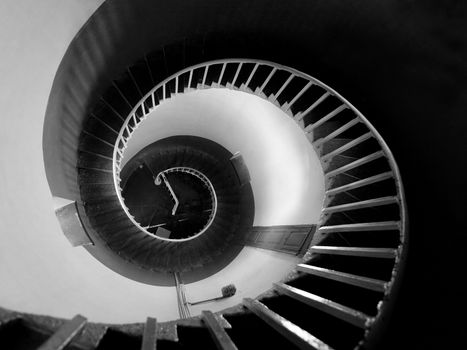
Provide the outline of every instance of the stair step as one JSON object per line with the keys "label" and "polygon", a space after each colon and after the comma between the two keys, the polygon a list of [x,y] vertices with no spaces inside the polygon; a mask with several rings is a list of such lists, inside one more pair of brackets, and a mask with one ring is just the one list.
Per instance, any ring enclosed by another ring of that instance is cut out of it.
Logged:
{"label": "stair step", "polygon": [[236,350],[237,348],[220,323],[215,317],[211,311],[202,311],[202,318],[208,329],[218,349],[223,350]]}
{"label": "stair step", "polygon": [[398,230],[400,225],[398,221],[385,221],[383,222],[361,223],[353,224],[349,224],[329,226],[323,226],[318,229],[320,233],[346,232],[367,231],[377,231],[394,230]]}
{"label": "stair step", "polygon": [[251,311],[279,333],[297,346],[302,349],[330,350],[331,348],[326,344],[298,326],[274,312],[260,302],[249,298],[245,298],[242,303]]}
{"label": "stair step", "polygon": [[76,335],[80,332],[87,322],[86,318],[80,315],[76,315],[73,319],[64,323],[47,341],[38,348],[38,350],[57,350],[64,349]]}
{"label": "stair step", "polygon": [[362,165],[370,162],[381,157],[384,157],[384,152],[382,151],[378,151],[352,162],[337,169],[331,171],[325,174],[326,178],[332,177],[347,171],[353,169]]}
{"label": "stair step", "polygon": [[328,153],[323,155],[321,158],[322,162],[324,162],[328,161],[335,156],[344,152],[354,147],[372,137],[372,136],[371,132],[368,132],[355,139],[332,151]]}
{"label": "stair step", "polygon": [[345,273],[342,272],[304,264],[297,265],[297,270],[303,272],[314,275],[330,279],[344,283],[375,291],[380,292],[385,292],[386,288],[386,282],[379,280],[351,274]]}
{"label": "stair step", "polygon": [[376,175],[357,181],[326,191],[326,195],[330,196],[342,192],[348,191],[368,185],[385,180],[386,179],[392,178],[393,176],[392,172],[388,171],[390,172],[386,172]]}
{"label": "stair step", "polygon": [[373,258],[379,258],[392,259],[396,257],[396,250],[388,248],[376,248],[354,247],[349,247],[327,246],[315,246],[311,248],[311,253],[325,254],[336,255],[353,256]]}
{"label": "stair step", "polygon": [[324,312],[358,327],[364,329],[366,325],[372,318],[361,312],[332,301],[313,294],[281,283],[275,283],[274,286],[279,293],[284,294],[312,307]]}
{"label": "stair step", "polygon": [[338,212],[354,210],[365,208],[381,206],[397,203],[398,202],[398,198],[394,196],[388,196],[384,197],[349,203],[328,207],[323,209],[323,213],[328,214]]}

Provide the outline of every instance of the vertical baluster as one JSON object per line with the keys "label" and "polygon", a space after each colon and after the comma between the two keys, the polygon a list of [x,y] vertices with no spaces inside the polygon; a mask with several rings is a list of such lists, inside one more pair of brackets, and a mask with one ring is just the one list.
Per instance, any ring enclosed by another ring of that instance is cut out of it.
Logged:
{"label": "vertical baluster", "polygon": [[38,350],[61,350],[65,348],[71,341],[82,329],[86,325],[87,319],[80,315],[76,315],[73,319],[64,323],[47,341],[38,348]]}
{"label": "vertical baluster", "polygon": [[157,320],[154,318],[148,317],[144,328],[141,350],[156,350],[157,344]]}
{"label": "vertical baluster", "polygon": [[232,82],[232,86],[235,87],[236,82],[238,78],[239,74],[243,64],[243,62],[240,62],[236,72],[234,78]]}

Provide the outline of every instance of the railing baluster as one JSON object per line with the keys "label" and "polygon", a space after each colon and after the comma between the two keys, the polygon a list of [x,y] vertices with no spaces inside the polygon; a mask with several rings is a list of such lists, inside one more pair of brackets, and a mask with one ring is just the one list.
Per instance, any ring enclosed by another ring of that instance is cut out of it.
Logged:
{"label": "railing baluster", "polygon": [[157,319],[148,317],[144,328],[141,350],[156,350],[157,344]]}
{"label": "railing baluster", "polygon": [[304,264],[300,264],[297,266],[297,270],[303,272],[317,276],[352,285],[371,290],[379,292],[385,292],[387,283],[381,280],[351,274],[327,269],[309,265]]}
{"label": "railing baluster", "polygon": [[328,178],[329,178],[350,170],[377,159],[383,157],[384,155],[383,151],[377,151],[367,156],[363,157],[343,166],[334,170],[330,171],[324,174]]}
{"label": "railing baluster", "polygon": [[373,258],[394,259],[397,255],[397,250],[390,248],[377,248],[355,247],[326,246],[315,246],[310,249],[311,253],[332,255],[351,256],[364,257]]}
{"label": "railing baluster", "polygon": [[64,323],[47,341],[38,348],[38,350],[61,350],[65,348],[71,341],[82,329],[85,325],[87,320],[86,318],[80,315],[76,315],[73,319]]}
{"label": "railing baluster", "polygon": [[366,325],[371,319],[369,316],[363,313],[332,301],[313,294],[281,283],[275,283],[276,290],[280,293],[288,296],[303,303],[326,313],[349,323],[360,328],[364,329]]}
{"label": "railing baluster", "polygon": [[289,110],[293,104],[313,85],[313,82],[311,81],[309,81],[302,89],[289,103]]}
{"label": "railing baluster", "polygon": [[262,93],[264,89],[273,76],[277,70],[277,69],[275,66],[271,71],[266,79],[263,83],[258,92],[261,93]]}
{"label": "railing baluster", "polygon": [[227,63],[224,63],[222,67],[222,69],[220,75],[220,76],[217,83],[218,85],[218,87],[221,83],[226,67]]}
{"label": "railing baluster", "polygon": [[351,148],[356,146],[372,137],[372,136],[371,132],[368,132],[351,141],[340,147],[322,156],[321,159],[323,161],[327,161],[334,157],[335,156],[340,154],[350,149]]}
{"label": "railing baluster", "polygon": [[243,302],[246,307],[278,332],[301,349],[310,349],[327,350],[331,349],[328,345],[323,342],[290,321],[277,314],[258,301],[247,298]]}
{"label": "railing baluster", "polygon": [[190,70],[188,85],[187,88],[191,88],[192,79],[193,75],[193,69]]}
{"label": "railing baluster", "polygon": [[331,196],[336,194],[340,192],[347,191],[365,186],[371,184],[385,180],[393,177],[393,175],[391,171],[390,171],[383,173],[373,176],[357,181],[341,186],[336,188],[330,189],[326,191],[326,195]]}
{"label": "railing baluster", "polygon": [[331,94],[330,92],[325,92],[324,94],[309,107],[303,112],[298,113],[295,117],[296,121],[300,121],[302,119],[309,113],[313,110],[327,98],[332,95]]}
{"label": "railing baluster", "polygon": [[207,65],[205,68],[203,77],[202,84],[200,84],[204,87],[207,77],[208,72],[210,65]]}
{"label": "railing baluster", "polygon": [[231,339],[215,317],[215,315],[210,311],[202,311],[202,317],[216,345],[219,350],[237,350],[237,348]]}
{"label": "railing baluster", "polygon": [[243,62],[240,62],[237,68],[234,78],[232,82],[232,86],[236,87],[235,86],[235,84],[237,80],[241,69],[243,64]]}
{"label": "railing baluster", "polygon": [[248,86],[257,70],[259,66],[259,63],[256,63],[246,82],[245,85],[245,87],[249,87]]}
{"label": "railing baluster", "polygon": [[313,123],[309,125],[305,128],[305,132],[309,133],[315,129],[319,126],[326,122],[344,110],[348,108],[345,104],[342,104],[331,112],[329,113],[325,116],[314,123]]}
{"label": "railing baluster", "polygon": [[274,95],[275,99],[277,100],[282,93],[291,81],[295,76],[292,72],[289,77],[286,81],[282,86],[278,92]]}

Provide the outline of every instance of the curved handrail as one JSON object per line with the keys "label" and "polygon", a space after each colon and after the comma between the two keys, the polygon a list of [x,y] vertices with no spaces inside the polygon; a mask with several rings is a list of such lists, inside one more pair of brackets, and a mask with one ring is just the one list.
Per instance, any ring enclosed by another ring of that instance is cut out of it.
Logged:
{"label": "curved handrail", "polygon": [[[200,236],[202,234],[209,228],[214,219],[217,212],[217,205],[218,207],[217,196],[214,187],[209,179],[201,172],[195,169],[187,167],[174,167],[166,169],[160,172],[156,175],[155,179],[156,185],[161,183],[160,177],[164,178],[166,173],[181,172],[189,174],[194,176],[203,182],[206,187],[209,191],[211,198],[212,204],[212,208],[207,222],[202,229],[196,234],[187,238],[179,239],[170,239],[157,236],[158,238],[170,241],[174,241],[179,242],[188,241]],[[142,227],[147,230],[150,226]],[[173,191],[170,189],[171,193]],[[171,214],[174,215],[174,212]],[[178,199],[177,202],[178,205]]]}

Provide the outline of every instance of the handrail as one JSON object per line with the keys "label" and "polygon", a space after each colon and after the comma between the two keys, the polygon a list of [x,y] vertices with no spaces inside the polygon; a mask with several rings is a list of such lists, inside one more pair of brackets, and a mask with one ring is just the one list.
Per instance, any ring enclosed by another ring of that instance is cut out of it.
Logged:
{"label": "handrail", "polygon": [[[187,238],[179,239],[170,239],[157,236],[159,238],[171,241],[175,241],[180,242],[191,240],[199,236],[205,232],[209,228],[211,224],[214,220],[217,210],[218,205],[217,196],[214,187],[209,179],[201,172],[195,169],[187,167],[173,167],[160,172],[155,176],[155,181],[157,185],[161,183],[160,176],[166,181],[165,174],[176,172],[181,172],[186,173],[192,175],[201,180],[208,189],[210,193],[212,205],[212,209],[207,222],[202,229],[196,234]],[[169,186],[169,190],[175,201],[178,207],[178,199],[174,197],[173,190]],[[144,229],[150,228],[152,226],[145,226]],[[175,214],[173,210],[172,215]]]}
{"label": "handrail", "polygon": [[[161,87],[165,90],[167,83],[190,71],[191,78],[195,69],[204,68],[206,74],[211,66],[221,63],[224,69],[226,64],[238,64],[238,69],[235,76],[233,84],[235,84],[240,70],[245,63],[255,64],[255,68],[261,65],[271,67],[274,72],[283,71],[289,72],[290,76],[284,85],[288,83],[291,77],[299,77],[308,80],[307,87],[310,82],[326,90],[325,96],[331,95],[341,100],[347,107],[351,109],[370,131],[381,147],[386,157],[395,176],[396,184],[398,190],[398,194],[401,199],[401,223],[404,228],[401,232],[401,242],[405,242],[405,233],[407,225],[407,220],[405,198],[399,170],[394,158],[389,148],[381,136],[366,118],[347,100],[336,91],[324,83],[317,79],[295,69],[275,63],[263,60],[239,59],[220,59],[201,63],[184,69],[168,77],[158,84],[145,95],[134,107],[127,117],[120,131],[115,144],[113,155],[114,182],[116,191],[123,208],[132,221],[134,220],[124,204],[118,184],[118,175],[114,170],[120,168],[122,158],[128,142],[133,132],[138,126],[156,107],[155,105],[147,111],[143,104],[149,99],[155,101],[154,97],[156,93]],[[138,110],[141,110],[142,114],[139,121],[136,120]],[[246,91],[263,98],[265,97],[253,91]],[[251,76],[256,72],[254,68]],[[220,86],[220,80],[216,83]],[[119,146],[123,143],[123,147]]]}

